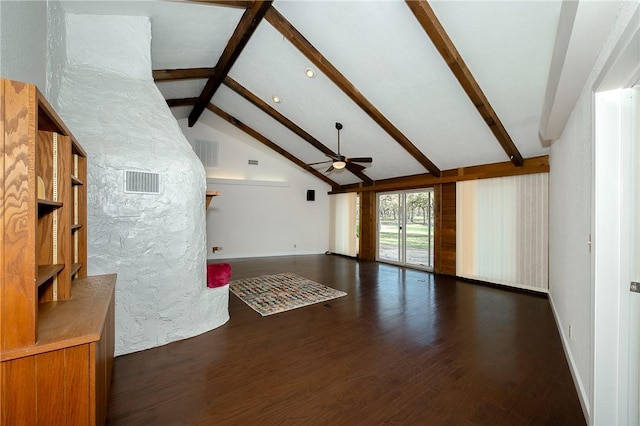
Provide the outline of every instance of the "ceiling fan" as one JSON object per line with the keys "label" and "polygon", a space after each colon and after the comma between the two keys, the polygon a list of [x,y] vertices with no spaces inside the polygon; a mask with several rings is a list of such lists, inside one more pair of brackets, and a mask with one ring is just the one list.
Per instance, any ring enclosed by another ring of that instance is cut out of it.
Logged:
{"label": "ceiling fan", "polygon": [[331,160],[324,161],[308,164],[310,166],[328,163],[332,163],[325,172],[332,172],[335,168],[339,170],[345,168],[353,172],[360,172],[366,167],[358,163],[372,163],[373,159],[370,157],[358,157],[348,158],[340,153],[340,131],[343,127],[342,123],[336,122],[335,127],[338,132],[337,140],[338,146],[337,155],[332,155],[326,154]]}

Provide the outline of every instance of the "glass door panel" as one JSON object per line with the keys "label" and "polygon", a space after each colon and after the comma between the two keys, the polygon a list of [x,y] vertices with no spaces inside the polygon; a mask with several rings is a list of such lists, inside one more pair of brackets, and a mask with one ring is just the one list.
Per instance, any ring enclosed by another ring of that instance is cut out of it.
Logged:
{"label": "glass door panel", "polygon": [[434,245],[433,222],[433,191],[421,191],[419,192],[411,192],[405,194],[405,222],[404,226],[405,232],[405,263],[412,265],[430,268],[433,268],[433,249]]}
{"label": "glass door panel", "polygon": [[400,194],[395,193],[393,194],[382,194],[378,195],[378,259],[395,262],[401,262],[401,230],[402,232],[401,221],[402,217],[401,213]]}

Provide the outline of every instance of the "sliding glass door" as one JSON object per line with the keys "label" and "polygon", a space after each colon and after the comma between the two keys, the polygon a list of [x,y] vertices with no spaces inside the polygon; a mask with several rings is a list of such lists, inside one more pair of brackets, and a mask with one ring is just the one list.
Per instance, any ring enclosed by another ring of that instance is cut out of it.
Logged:
{"label": "sliding glass door", "polygon": [[400,194],[396,193],[378,194],[378,259],[381,260],[395,262],[400,262],[401,258],[400,254],[402,250],[400,245],[402,241],[401,234],[402,229],[401,220],[401,202]]}
{"label": "sliding glass door", "polygon": [[378,260],[383,261],[428,269],[433,269],[434,249],[434,209],[433,190],[408,191],[378,194]]}

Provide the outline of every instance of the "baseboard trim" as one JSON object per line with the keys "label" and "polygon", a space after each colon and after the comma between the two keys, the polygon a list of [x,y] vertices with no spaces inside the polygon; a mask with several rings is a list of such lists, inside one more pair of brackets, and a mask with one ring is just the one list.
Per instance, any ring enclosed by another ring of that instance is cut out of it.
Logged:
{"label": "baseboard trim", "polygon": [[549,293],[549,300],[552,311],[559,333],[565,355],[568,361],[569,367],[576,389],[586,422],[590,425],[590,412],[589,397],[583,385],[583,383],[578,373],[577,369],[568,341],[567,337],[565,334],[563,325],[560,320],[554,304],[552,295]]}
{"label": "baseboard trim", "polygon": [[498,288],[502,290],[528,294],[537,296],[547,298],[549,293],[547,289],[541,289],[532,287],[507,284],[491,282],[467,277],[444,274],[453,278],[457,280],[463,281],[474,284],[479,285]]}

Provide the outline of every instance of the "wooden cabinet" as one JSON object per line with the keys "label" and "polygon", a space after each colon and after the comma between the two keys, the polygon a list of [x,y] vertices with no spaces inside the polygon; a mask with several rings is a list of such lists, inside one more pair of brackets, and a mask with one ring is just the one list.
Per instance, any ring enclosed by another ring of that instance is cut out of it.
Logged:
{"label": "wooden cabinet", "polygon": [[2,178],[0,189],[1,226],[0,245],[0,424],[104,424],[113,353],[113,297],[115,285],[115,275],[87,277],[86,153],[35,86],[0,78],[0,171]]}
{"label": "wooden cabinet", "polygon": [[116,278],[114,274],[75,279],[72,288],[73,297],[67,300],[39,304],[38,342],[33,345],[1,352],[0,375],[2,379],[2,425],[87,425],[104,424],[106,413],[113,360],[114,340],[114,311],[113,298]]}

